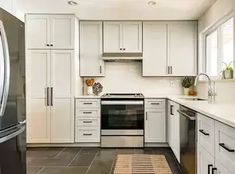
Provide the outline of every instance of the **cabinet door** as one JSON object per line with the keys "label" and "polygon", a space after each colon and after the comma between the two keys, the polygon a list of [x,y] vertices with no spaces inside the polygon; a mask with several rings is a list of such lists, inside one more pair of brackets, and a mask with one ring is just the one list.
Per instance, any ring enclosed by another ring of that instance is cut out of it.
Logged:
{"label": "cabinet door", "polygon": [[51,85],[52,89],[51,94],[52,101],[51,106],[52,104],[51,111],[51,142],[61,143],[72,142],[75,140],[73,139],[74,133],[74,122],[73,105],[74,83],[74,61],[75,57],[74,55],[74,51],[70,50],[52,50],[51,53]]}
{"label": "cabinet door", "polygon": [[50,17],[47,15],[27,15],[26,18],[26,32],[27,34],[26,39],[27,49],[50,49],[50,46],[47,44],[50,44]]}
{"label": "cabinet door", "polygon": [[142,22],[123,22],[122,25],[122,47],[124,52],[131,53],[142,53]]}
{"label": "cabinet door", "polygon": [[51,31],[50,42],[52,45],[51,49],[74,49],[75,45],[75,17],[72,15],[52,15],[50,18],[51,27]]}
{"label": "cabinet door", "polygon": [[93,76],[91,77],[98,76],[104,76],[104,63],[102,59],[102,22],[96,22],[98,21],[94,22],[80,22],[80,76]]}
{"label": "cabinet door", "polygon": [[123,52],[121,38],[122,37],[121,24],[120,22],[104,22],[104,44],[103,49],[104,53],[116,53]]}
{"label": "cabinet door", "polygon": [[173,103],[173,112],[174,116],[173,117],[174,121],[173,122],[174,126],[173,127],[174,129],[172,135],[173,133],[173,138],[172,136],[173,142],[173,151],[178,161],[180,162],[180,116],[178,112],[176,111],[179,110],[179,104],[175,103]]}
{"label": "cabinet door", "polygon": [[230,171],[229,169],[222,165],[220,165],[222,164],[216,161],[216,167],[215,171],[217,171],[214,173],[219,174],[234,174],[234,171]]}
{"label": "cabinet door", "polygon": [[197,174],[208,174],[212,173],[212,168],[215,167],[214,164],[214,157],[209,154],[201,145],[198,145],[197,152]]}
{"label": "cabinet door", "polygon": [[50,51],[39,51],[33,50],[35,51],[27,51],[27,78],[26,76],[27,83],[27,143],[50,143],[50,108],[48,105],[48,92],[47,88],[50,84]]}
{"label": "cabinet door", "polygon": [[215,124],[215,156],[216,164],[225,167],[227,172],[221,168],[222,173],[234,173],[235,169],[235,129],[231,127],[216,121]]}
{"label": "cabinet door", "polygon": [[71,99],[66,99],[54,98],[53,101],[53,105],[51,108],[51,142],[54,143],[73,143],[74,141],[74,124],[73,105],[73,100]]}
{"label": "cabinet door", "polygon": [[143,48],[143,76],[163,76],[167,75],[167,24],[162,23],[158,22],[144,22],[143,25],[143,43],[144,41]]}
{"label": "cabinet door", "polygon": [[175,76],[195,76],[197,72],[197,62],[196,64],[197,56],[197,36],[196,23],[194,22],[175,22],[169,24],[169,47],[168,51],[169,55],[169,64],[172,68],[172,75]]}
{"label": "cabinet door", "polygon": [[161,143],[166,142],[166,126],[165,128],[166,120],[165,113],[164,111],[160,111],[154,110],[156,111],[152,110],[154,111],[147,111],[145,115],[145,142],[148,143]]}
{"label": "cabinet door", "polygon": [[173,109],[174,105],[172,101],[168,101],[168,105],[167,109],[168,107],[167,118],[167,131],[168,129],[167,133],[168,141],[170,147],[172,148],[173,146],[173,139],[174,133],[173,135],[174,125],[174,118]]}

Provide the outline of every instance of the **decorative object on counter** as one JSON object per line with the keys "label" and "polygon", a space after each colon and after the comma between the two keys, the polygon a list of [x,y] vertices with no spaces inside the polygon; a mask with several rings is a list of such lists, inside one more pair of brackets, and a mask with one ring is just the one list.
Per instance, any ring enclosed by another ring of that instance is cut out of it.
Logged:
{"label": "decorative object on counter", "polygon": [[95,95],[99,95],[103,90],[103,86],[98,82],[97,82],[93,85],[92,89],[93,87],[93,92]]}
{"label": "decorative object on counter", "polygon": [[223,79],[233,79],[233,66],[232,65],[234,61],[232,61],[228,64],[224,63],[226,62],[222,62],[225,66],[225,67],[222,72],[223,74]]}
{"label": "decorative object on counter", "polygon": [[194,77],[185,77],[182,81],[182,86],[184,91],[184,95],[189,95],[190,87],[192,87],[194,83]]}
{"label": "decorative object on counter", "polygon": [[89,95],[93,95],[93,91],[92,86],[94,85],[95,81],[94,79],[88,79],[86,80],[87,90],[87,94]]}

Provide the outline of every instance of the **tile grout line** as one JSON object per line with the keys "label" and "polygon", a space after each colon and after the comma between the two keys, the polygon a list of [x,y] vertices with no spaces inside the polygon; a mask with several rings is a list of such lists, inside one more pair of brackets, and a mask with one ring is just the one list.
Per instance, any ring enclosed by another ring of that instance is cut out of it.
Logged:
{"label": "tile grout line", "polygon": [[56,154],[53,158],[57,158],[59,156],[64,152],[66,148],[64,147],[61,151]]}
{"label": "tile grout line", "polygon": [[69,167],[72,163],[77,157],[81,151],[81,148],[74,157],[66,167]]}
{"label": "tile grout line", "polygon": [[86,173],[84,174],[87,174],[93,163],[96,157],[100,151],[97,151],[94,157],[94,158],[91,163],[87,169]]}
{"label": "tile grout line", "polygon": [[45,168],[43,165],[42,168],[35,174],[40,174]]}

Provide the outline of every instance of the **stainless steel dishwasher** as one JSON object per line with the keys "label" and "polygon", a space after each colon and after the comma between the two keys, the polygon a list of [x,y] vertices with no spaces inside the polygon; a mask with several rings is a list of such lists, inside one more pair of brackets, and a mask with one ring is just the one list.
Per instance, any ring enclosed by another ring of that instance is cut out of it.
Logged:
{"label": "stainless steel dishwasher", "polygon": [[184,174],[196,174],[196,127],[196,112],[190,109],[183,106],[180,106],[180,108],[178,111],[180,115],[180,162],[181,169]]}

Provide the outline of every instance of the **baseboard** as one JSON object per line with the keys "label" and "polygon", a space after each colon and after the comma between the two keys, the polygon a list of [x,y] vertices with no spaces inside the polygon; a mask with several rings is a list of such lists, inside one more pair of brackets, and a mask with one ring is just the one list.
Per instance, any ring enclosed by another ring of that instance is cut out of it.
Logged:
{"label": "baseboard", "polygon": [[146,143],[145,142],[144,147],[169,147],[168,143]]}
{"label": "baseboard", "polygon": [[100,147],[100,143],[79,143],[63,144],[64,143],[60,144],[56,144],[58,143],[53,144],[47,143],[49,144],[39,144],[41,143],[37,144],[36,143],[34,144],[27,144],[27,147]]}

